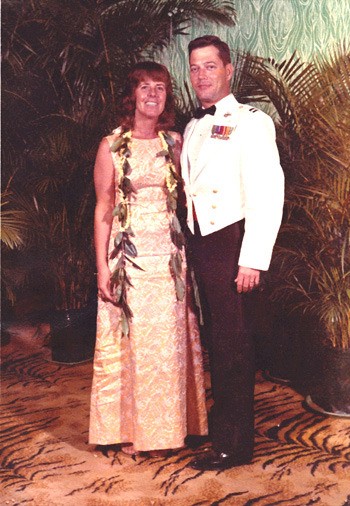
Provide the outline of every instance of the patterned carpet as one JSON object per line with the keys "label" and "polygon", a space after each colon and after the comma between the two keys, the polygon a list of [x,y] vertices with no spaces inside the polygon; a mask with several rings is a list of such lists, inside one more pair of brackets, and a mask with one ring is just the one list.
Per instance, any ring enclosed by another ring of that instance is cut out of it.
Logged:
{"label": "patterned carpet", "polygon": [[114,449],[110,449],[107,456],[87,444],[90,387],[92,376],[92,362],[65,365],[52,362],[47,344],[44,337],[45,329],[19,326],[14,326],[10,343],[2,346],[1,483],[1,504],[53,506],[73,505],[94,506],[116,505],[131,506],[205,506],[209,505],[260,506],[284,505],[289,506],[350,506],[350,419],[327,417],[305,410],[303,406],[303,398],[288,386],[272,383],[257,373],[256,396],[256,445],[253,464],[220,472],[200,473],[189,468],[188,464],[193,455],[205,451],[207,444],[177,451],[169,458],[138,457],[136,461]]}

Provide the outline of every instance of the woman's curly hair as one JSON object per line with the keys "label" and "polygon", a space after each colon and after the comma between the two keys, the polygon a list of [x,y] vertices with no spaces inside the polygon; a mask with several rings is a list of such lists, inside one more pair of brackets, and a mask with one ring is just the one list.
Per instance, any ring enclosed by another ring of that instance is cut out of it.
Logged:
{"label": "woman's curly hair", "polygon": [[165,66],[155,62],[149,61],[144,61],[136,64],[128,75],[126,84],[122,98],[120,113],[120,124],[124,131],[133,129],[134,125],[135,109],[136,105],[135,90],[141,82],[150,79],[157,82],[163,82],[166,87],[166,100],[164,110],[158,119],[157,130],[166,130],[174,125],[175,117],[175,101],[170,74]]}

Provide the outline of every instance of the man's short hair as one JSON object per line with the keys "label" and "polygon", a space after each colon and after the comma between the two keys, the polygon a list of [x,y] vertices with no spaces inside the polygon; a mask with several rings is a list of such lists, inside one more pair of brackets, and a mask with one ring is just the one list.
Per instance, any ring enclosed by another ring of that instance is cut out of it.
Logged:
{"label": "man's short hair", "polygon": [[211,46],[215,46],[218,50],[219,56],[222,61],[224,65],[231,64],[231,56],[229,46],[223,41],[219,37],[212,35],[206,35],[197,38],[191,41],[188,46],[189,56],[191,55],[192,51],[196,49]]}

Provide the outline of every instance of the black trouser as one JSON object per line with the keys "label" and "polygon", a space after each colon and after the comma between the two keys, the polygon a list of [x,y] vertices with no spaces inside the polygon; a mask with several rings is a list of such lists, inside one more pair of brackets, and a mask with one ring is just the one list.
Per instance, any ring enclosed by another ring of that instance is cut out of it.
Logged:
{"label": "black trouser", "polygon": [[250,460],[252,456],[254,443],[254,406],[255,359],[252,334],[248,327],[245,306],[250,294],[238,294],[234,282],[238,268],[238,260],[244,229],[243,220],[207,236],[201,236],[196,223],[195,234],[188,233],[189,259],[192,263],[202,299],[205,335],[207,342],[210,364],[212,392],[214,403],[209,416],[210,432],[214,450],[232,453],[239,458]]}

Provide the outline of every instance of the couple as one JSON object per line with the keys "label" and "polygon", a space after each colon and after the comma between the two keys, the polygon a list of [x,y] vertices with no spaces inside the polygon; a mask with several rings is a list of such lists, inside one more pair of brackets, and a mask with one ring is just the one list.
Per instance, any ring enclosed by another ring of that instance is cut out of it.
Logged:
{"label": "couple", "polygon": [[89,443],[103,445],[120,444],[122,451],[133,456],[141,451],[156,455],[184,446],[186,435],[204,435],[208,432],[201,350],[197,321],[192,309],[191,293],[186,287],[186,260],[182,250],[183,239],[176,213],[180,167],[187,200],[187,246],[199,288],[208,339],[213,404],[210,414],[209,435],[213,447],[189,465],[198,470],[219,470],[249,463],[252,459],[254,440],[254,414],[253,410],[255,367],[252,337],[246,322],[245,305],[250,292],[259,285],[260,272],[268,269],[273,247],[280,224],[283,204],[283,181],[272,120],[260,110],[238,103],[229,91],[233,70],[228,45],[215,36],[203,36],[189,43],[189,58],[191,82],[201,106],[186,128],[183,143],[180,134],[168,130],[174,123],[174,100],[169,73],[164,66],[151,62],[138,63],[130,73],[121,111],[121,126],[101,141],[95,164],[95,184],[97,200],[95,215],[95,240],[99,297]]}

